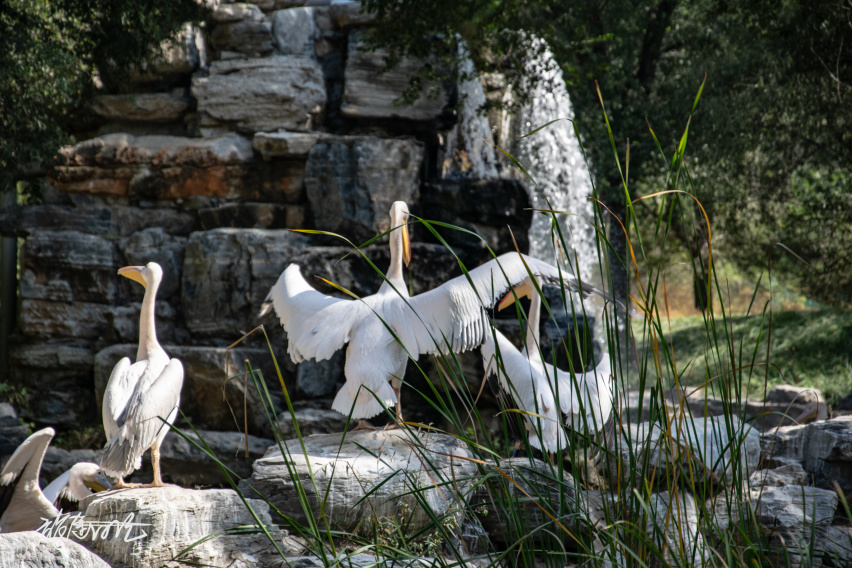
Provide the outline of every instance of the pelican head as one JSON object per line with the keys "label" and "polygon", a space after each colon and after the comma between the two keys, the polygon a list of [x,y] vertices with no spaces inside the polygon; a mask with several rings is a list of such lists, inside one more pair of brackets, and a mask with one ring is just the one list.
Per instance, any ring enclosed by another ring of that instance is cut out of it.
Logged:
{"label": "pelican head", "polygon": [[151,285],[158,284],[162,279],[163,272],[161,266],[155,262],[150,262],[144,266],[128,266],[121,268],[117,271],[118,274],[142,284],[146,289]]}
{"label": "pelican head", "polygon": [[533,299],[533,294],[536,293],[536,289],[532,282],[532,279],[528,277],[521,283],[517,285],[505,295],[498,305],[498,310],[502,310],[515,303],[517,297],[519,299],[525,297],[529,299]]}
{"label": "pelican head", "polygon": [[71,469],[71,473],[69,483],[73,490],[82,493],[85,491],[83,487],[87,489],[89,494],[108,490],[113,486],[105,474],[98,465],[93,463],[82,462],[74,465]]}
{"label": "pelican head", "polygon": [[392,230],[397,227],[401,227],[402,234],[403,260],[406,266],[410,265],[411,257],[411,252],[410,239],[407,224],[410,214],[407,204],[403,201],[397,201],[392,204],[390,211],[391,223]]}

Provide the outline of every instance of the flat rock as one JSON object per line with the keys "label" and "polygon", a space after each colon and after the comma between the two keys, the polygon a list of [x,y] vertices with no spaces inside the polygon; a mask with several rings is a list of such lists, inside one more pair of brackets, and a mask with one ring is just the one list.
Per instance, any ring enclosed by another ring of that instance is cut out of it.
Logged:
{"label": "flat rock", "polygon": [[131,84],[144,86],[148,88],[171,87],[182,82],[191,73],[206,64],[207,58],[207,48],[204,31],[189,23],[185,23],[181,30],[173,40],[167,40],[160,44],[159,48],[151,59],[142,63],[137,67],[131,68],[128,73],[128,79]]}
{"label": "flat rock", "polygon": [[780,427],[774,431],[763,434],[761,438],[763,449],[764,462],[770,467],[795,462],[800,464],[808,475],[813,477],[813,484],[817,487],[833,491],[836,482],[846,495],[852,495],[852,416],[846,416],[799,426]]}
{"label": "flat rock", "polygon": [[189,107],[189,99],[169,93],[139,93],[124,95],[102,95],[94,98],[90,104],[93,112],[100,117],[111,120],[157,122],[166,122],[178,120]]}
{"label": "flat rock", "polygon": [[283,157],[289,158],[298,157],[306,157],[311,149],[320,138],[320,133],[268,132],[257,132],[253,138],[253,147],[266,159],[270,158]]}
{"label": "flat rock", "polygon": [[100,557],[83,546],[67,538],[57,537],[47,537],[34,531],[0,534],[0,568],[106,568],[110,568],[109,564]]}
{"label": "flat rock", "polygon": [[668,565],[676,565],[682,562],[689,566],[699,567],[704,565],[710,553],[706,550],[704,538],[699,529],[699,518],[695,499],[691,494],[681,491],[674,497],[668,492],[653,494],[649,501],[650,514],[646,523],[646,530],[659,549],[664,551],[664,557]]}
{"label": "flat rock", "polygon": [[[674,466],[677,471],[689,474],[690,468],[696,478],[703,477],[705,481],[715,484],[727,484],[744,481],[757,468],[760,458],[760,437],[749,425],[742,425],[736,417],[730,418],[730,424],[725,417],[672,419],[671,437],[666,436],[658,423],[627,424],[618,442],[617,450],[609,460],[610,472],[630,470],[626,464],[647,459],[649,466],[658,468],[657,479],[666,479],[666,469]],[[737,447],[739,451],[732,453],[732,446]],[[613,463],[613,459],[620,459],[620,464]],[[737,461],[731,458],[739,453]]]}
{"label": "flat rock", "polygon": [[[82,523],[131,522],[137,525],[120,531],[116,528],[104,538],[95,538],[91,532],[72,530],[69,535],[71,539],[82,544],[103,558],[114,568],[144,568],[163,565],[183,550],[204,537],[242,525],[257,524],[243,502],[233,490],[191,490],[172,486],[163,488],[119,490],[96,494],[81,503]],[[179,558],[182,563],[213,564],[244,568],[259,566],[283,566],[284,561],[264,534],[225,534],[206,541]],[[263,524],[269,525],[271,521],[267,505],[260,500],[248,499],[249,503]],[[270,527],[277,545],[286,553],[290,551],[286,533]],[[138,538],[131,547],[125,539],[129,537]]]}
{"label": "flat rock", "polygon": [[[258,395],[250,379],[245,390],[243,360],[249,359],[255,369],[263,370],[265,377],[277,384],[277,379],[268,350],[257,348],[234,348],[226,364],[226,347],[200,347],[164,345],[164,349],[172,357],[180,359],[185,369],[180,407],[195,427],[217,431],[242,430],[245,424],[244,403],[248,408],[248,429],[250,434],[270,436],[270,427]],[[95,357],[95,396],[99,406],[103,398],[103,393],[113,368],[122,357],[127,356],[135,360],[137,344],[119,344],[101,350]],[[239,377],[239,380],[227,380],[232,377]],[[279,395],[273,390],[273,397]]]}
{"label": "flat rock", "polygon": [[390,71],[384,72],[386,54],[381,51],[368,51],[362,47],[363,43],[361,32],[351,32],[349,38],[348,55],[345,72],[345,85],[341,113],[345,116],[355,118],[399,118],[417,121],[434,121],[441,118],[445,108],[449,103],[449,89],[443,84],[428,84],[415,103],[410,105],[398,103],[400,98],[408,87],[411,78],[427,62],[414,59],[404,59]]}
{"label": "flat rock", "polygon": [[[342,433],[346,427],[346,416],[330,409],[330,400],[326,407],[294,408],[296,422],[302,436],[310,436],[316,434],[323,434]],[[293,416],[288,409],[278,415],[279,427],[283,437],[289,439],[297,438],[293,422]]]}
{"label": "flat rock", "polygon": [[239,203],[226,203],[216,207],[199,209],[198,214],[202,229],[207,230],[226,227],[239,228],[280,229],[301,229],[306,227],[307,219],[307,212],[304,205],[288,205],[269,203],[262,203],[243,202]]}
{"label": "flat rock", "polygon": [[385,231],[390,228],[389,212],[391,204],[397,200],[412,201],[417,191],[424,152],[422,144],[414,139],[389,140],[372,137],[341,137],[324,139],[313,146],[308,156],[305,182],[306,192],[314,213],[314,223],[325,230],[363,236]]}
{"label": "flat rock", "polygon": [[330,14],[336,25],[341,28],[347,28],[355,26],[360,26],[373,23],[377,16],[373,13],[367,12],[363,12],[361,2],[356,2],[332,2],[329,8]]}
{"label": "flat rock", "polygon": [[231,3],[227,4],[219,4],[215,5],[212,11],[212,19],[218,23],[226,22],[249,21],[263,21],[265,17],[260,7],[252,3]]}
{"label": "flat rock", "polygon": [[[462,458],[472,457],[466,446],[456,439],[445,435],[420,433],[417,440],[398,430],[385,431],[357,431],[348,433],[342,441],[341,434],[316,435],[303,438],[307,454],[303,454],[298,439],[284,443],[290,453],[288,466],[277,447],[272,447],[265,457],[255,462],[252,477],[240,483],[240,490],[245,495],[253,495],[256,490],[280,510],[303,523],[307,514],[320,515],[319,502],[324,499],[324,514],[331,526],[346,531],[372,534],[373,525],[385,517],[410,515],[408,530],[416,531],[432,522],[417,500],[425,500],[437,515],[446,514],[458,499],[458,494],[469,490],[472,475],[476,470],[475,464]],[[291,470],[302,485],[312,510],[302,511]],[[315,486],[310,481],[309,470],[312,474]]]}
{"label": "flat rock", "polygon": [[213,29],[211,35],[212,46],[221,53],[225,51],[256,57],[270,54],[273,50],[272,23],[263,19],[259,21],[250,19],[219,23]]}
{"label": "flat rock", "polygon": [[320,119],[327,98],[322,70],[315,58],[301,57],[272,56],[260,59],[243,59],[212,62],[208,77],[196,75],[192,83],[192,92],[198,101],[198,110],[223,123],[245,132],[270,131],[280,129],[292,131],[308,131]]}
{"label": "flat rock", "polygon": [[315,56],[314,43],[319,34],[314,21],[314,8],[308,7],[283,9],[276,11],[272,16],[272,30],[276,51],[282,55],[305,56]]}
{"label": "flat rock", "polygon": [[236,330],[249,330],[255,327],[258,313],[270,290],[286,266],[309,242],[304,236],[285,230],[223,229],[192,233],[187,244],[182,283],[182,301],[186,326],[190,331],[201,334],[218,334],[233,335]]}

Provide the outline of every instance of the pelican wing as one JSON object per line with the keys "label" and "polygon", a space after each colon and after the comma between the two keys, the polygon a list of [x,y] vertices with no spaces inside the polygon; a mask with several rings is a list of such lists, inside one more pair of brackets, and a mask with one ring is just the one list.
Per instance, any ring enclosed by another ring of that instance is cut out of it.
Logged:
{"label": "pelican wing", "polygon": [[606,353],[603,358],[594,369],[583,373],[576,373],[572,378],[571,373],[557,369],[548,364],[550,375],[556,377],[559,389],[558,396],[561,409],[565,416],[565,421],[574,429],[580,431],[584,430],[584,422],[587,424],[590,432],[600,431],[608,420],[612,411],[613,401],[613,390],[609,357]]}
{"label": "pelican wing", "polygon": [[329,358],[349,341],[353,327],[364,317],[372,312],[363,302],[350,301],[332,297],[317,291],[302,276],[298,265],[291,264],[282,273],[278,281],[270,291],[267,301],[271,302],[288,336],[288,353],[295,364],[314,357],[318,361]]}
{"label": "pelican wing", "polygon": [[171,359],[159,376],[148,381],[145,376],[138,385],[124,411],[117,421],[118,429],[113,437],[107,442],[100,466],[104,470],[122,475],[133,470],[137,460],[154,442],[159,432],[166,426],[161,417],[167,420],[178,406],[184,373],[183,367],[179,359]]}
{"label": "pelican wing", "polygon": [[43,459],[50,442],[55,433],[52,428],[45,428],[29,436],[16,450],[0,473],[0,532],[10,532],[33,529],[38,525],[42,517],[52,517],[56,515],[56,511],[40,490],[38,480]]}
{"label": "pelican wing", "polygon": [[[512,288],[525,280],[531,273],[547,281],[556,282],[562,281],[567,288],[573,291],[581,289],[579,283],[574,276],[560,271],[552,265],[519,253],[506,253],[432,290],[409,299],[410,309],[397,311],[391,314],[391,325],[410,354],[415,357],[423,353],[435,354],[447,351],[447,345],[452,352],[463,352],[480,346],[490,333],[486,312]],[[602,293],[591,287],[583,285],[583,291]]]}
{"label": "pelican wing", "polygon": [[117,420],[124,411],[132,395],[137,384],[145,374],[149,361],[145,360],[132,364],[129,357],[124,357],[115,365],[105,390],[102,411],[103,423],[107,440],[112,438],[118,429]]}
{"label": "pelican wing", "polygon": [[68,469],[53,481],[46,487],[42,491],[46,499],[52,503],[56,508],[68,513],[68,509],[61,507],[60,505],[64,497],[64,493],[68,492],[68,485],[70,481],[72,470]]}
{"label": "pelican wing", "polygon": [[555,452],[561,447],[565,447],[565,437],[559,419],[557,406],[550,384],[540,368],[532,363],[525,355],[518,351],[503,334],[495,330],[496,343],[489,333],[482,346],[481,352],[484,366],[490,376],[496,376],[499,383],[502,400],[509,401],[509,407],[524,411],[524,420],[529,426],[529,441],[532,446],[544,451]]}

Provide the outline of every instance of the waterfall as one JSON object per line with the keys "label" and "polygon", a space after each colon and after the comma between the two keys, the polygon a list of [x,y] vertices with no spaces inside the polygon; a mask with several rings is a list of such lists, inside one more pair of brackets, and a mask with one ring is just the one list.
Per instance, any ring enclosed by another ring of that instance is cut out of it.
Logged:
{"label": "waterfall", "polygon": [[[571,122],[567,120],[560,120],[529,137],[517,140],[521,136],[553,120],[574,117],[573,108],[564,84],[562,73],[552,53],[543,40],[531,36],[529,40],[531,56],[526,63],[527,75],[538,79],[531,91],[529,101],[522,107],[513,121],[513,135],[516,139],[512,149],[515,157],[527,170],[538,186],[523,177],[531,203],[535,209],[548,209],[548,200],[554,210],[571,212],[575,215],[557,215],[565,243],[569,247],[570,263],[573,269],[579,262],[581,279],[588,281],[593,279],[598,264],[594,230],[590,222],[594,221],[593,205],[589,198],[592,194],[592,181]],[[529,234],[531,255],[549,262],[557,261],[551,240],[551,220],[540,213],[535,213]]]}

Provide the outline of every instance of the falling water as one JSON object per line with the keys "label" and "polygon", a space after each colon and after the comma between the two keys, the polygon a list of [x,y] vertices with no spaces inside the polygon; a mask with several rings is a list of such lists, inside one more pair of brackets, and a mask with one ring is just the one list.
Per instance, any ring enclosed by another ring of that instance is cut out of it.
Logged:
{"label": "falling water", "polygon": [[[564,84],[562,73],[552,53],[542,40],[533,37],[529,39],[531,56],[526,65],[527,76],[539,78],[530,95],[530,99],[517,114],[512,127],[516,141],[512,149],[516,158],[526,169],[537,185],[525,180],[528,193],[534,209],[548,209],[548,201],[554,210],[570,212],[575,215],[557,215],[565,243],[569,248],[571,267],[579,265],[581,278],[591,282],[598,262],[594,231],[590,222],[594,221],[593,207],[589,198],[592,194],[592,181],[571,122],[567,120],[560,120],[528,137],[516,140],[521,136],[556,119],[574,119],[573,108]],[[535,214],[529,234],[531,255],[550,262],[557,260],[551,237],[551,219],[541,214]]]}

